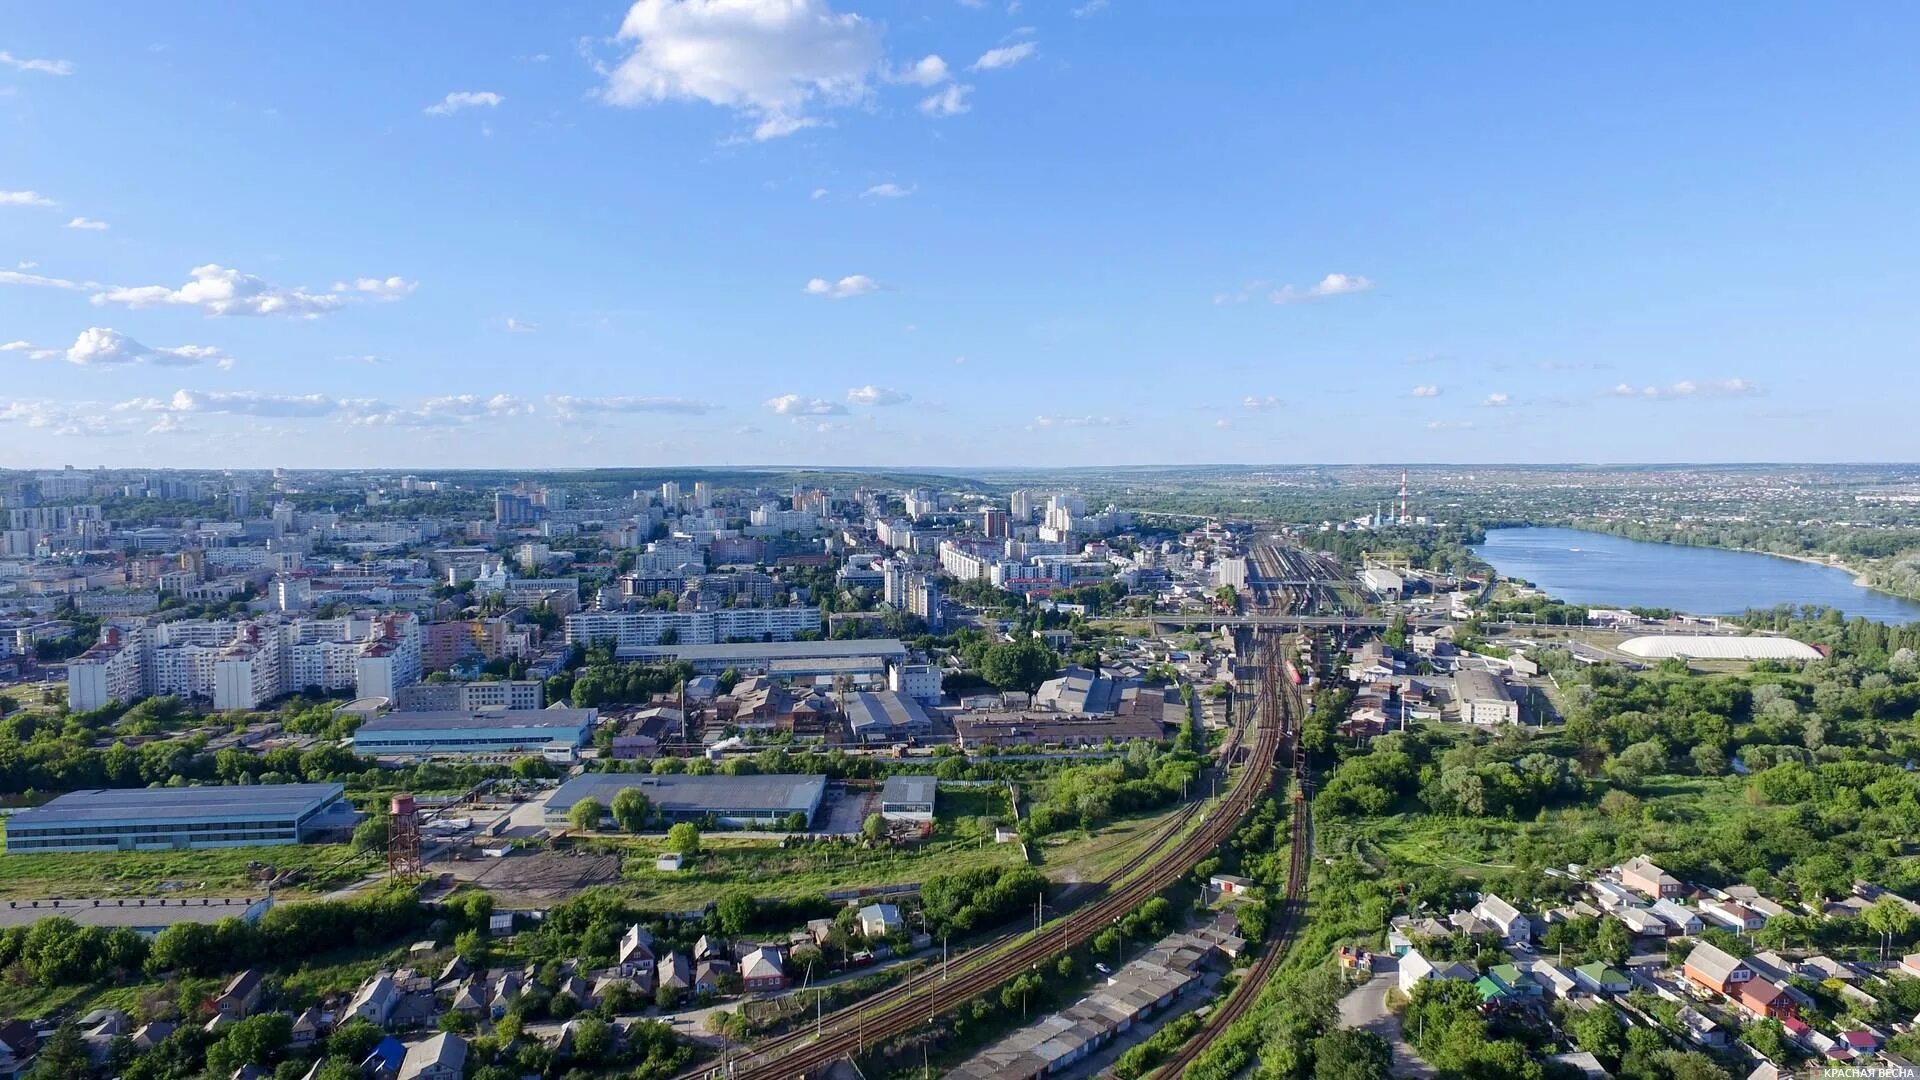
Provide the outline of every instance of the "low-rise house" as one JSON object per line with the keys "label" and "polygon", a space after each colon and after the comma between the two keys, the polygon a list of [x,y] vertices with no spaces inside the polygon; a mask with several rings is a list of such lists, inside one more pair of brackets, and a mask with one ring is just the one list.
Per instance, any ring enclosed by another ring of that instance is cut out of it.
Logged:
{"label": "low-rise house", "polygon": [[1595,879],[1587,883],[1589,890],[1602,908],[1609,909],[1635,906],[1641,901],[1633,892],[1621,884],[1604,879]]}
{"label": "low-rise house", "polygon": [[716,958],[697,961],[692,989],[697,993],[711,995],[720,993],[727,978],[735,974],[735,968],[732,961]]}
{"label": "low-rise house", "polygon": [[900,930],[903,925],[899,911],[895,905],[886,903],[874,903],[860,908],[857,915],[862,934],[869,938],[876,938],[890,935]]}
{"label": "low-rise house", "polygon": [[1768,1018],[1779,1019],[1790,1016],[1798,1016],[1799,1004],[1778,984],[1766,979],[1755,978],[1738,983],[1729,994],[1741,1009],[1758,1018]]}
{"label": "low-rise house", "polygon": [[1755,910],[1733,900],[1708,899],[1701,902],[1700,907],[1701,915],[1719,925],[1741,932],[1749,933],[1762,929],[1766,925],[1767,917]]}
{"label": "low-rise house", "polygon": [[476,976],[462,981],[457,985],[448,1007],[454,1012],[473,1017],[489,1016],[491,1011],[490,995],[484,978]]}
{"label": "low-rise house", "polygon": [[1532,924],[1529,918],[1508,902],[1494,894],[1485,894],[1471,911],[1474,915],[1496,927],[1504,940],[1510,943],[1523,943],[1531,941],[1533,934]]}
{"label": "low-rise house", "polygon": [[649,931],[636,922],[622,937],[618,954],[618,963],[624,974],[632,975],[651,972],[656,962],[653,937]]}
{"label": "low-rise house", "polygon": [[1676,1021],[1690,1041],[1702,1046],[1713,1048],[1725,1047],[1728,1043],[1728,1035],[1714,1020],[1690,1006],[1681,1005],[1676,1014]]}
{"label": "low-rise house", "polygon": [[294,1018],[291,1027],[290,1045],[297,1049],[304,1049],[313,1045],[324,1033],[324,1015],[318,1007],[309,1007]]}
{"label": "low-rise house", "polygon": [[395,1080],[462,1080],[467,1053],[467,1043],[462,1037],[453,1033],[443,1032],[407,1049]]}
{"label": "low-rise house", "polygon": [[740,973],[744,988],[749,991],[767,991],[784,989],[788,982],[784,969],[784,956],[778,948],[771,946],[762,946],[748,952],[742,959]]}
{"label": "low-rise house", "polygon": [[1556,964],[1545,960],[1536,960],[1531,962],[1528,970],[1536,981],[1555,997],[1566,1000],[1579,990],[1580,984],[1572,973]]}
{"label": "low-rise house", "polygon": [[217,1011],[235,1020],[245,1019],[258,1009],[264,993],[264,975],[260,970],[251,968],[234,975],[225,985],[220,995],[214,999],[214,1006]]}
{"label": "low-rise house", "polygon": [[678,953],[670,953],[660,958],[657,973],[657,986],[681,994],[689,992],[693,989],[693,964],[688,956]]}
{"label": "low-rise house", "polygon": [[1697,934],[1702,930],[1701,916],[1672,899],[1661,899],[1652,905],[1649,911],[1666,925],[1668,936],[1683,936]]}
{"label": "low-rise house", "polygon": [[1478,974],[1471,968],[1457,961],[1450,961],[1437,964],[1430,961],[1416,949],[1412,949],[1401,960],[1398,973],[1399,987],[1402,993],[1410,994],[1420,981],[1429,978],[1445,980],[1473,982]]}
{"label": "low-rise house", "polygon": [[1511,996],[1522,998],[1534,998],[1543,996],[1545,987],[1533,978],[1531,972],[1513,963],[1494,965],[1487,973],[1506,988]]}
{"label": "low-rise house", "polygon": [[1626,926],[1635,936],[1667,936],[1668,924],[1648,909],[1635,907],[1623,907],[1614,910],[1611,914]]}
{"label": "low-rise house", "polygon": [[1623,973],[1601,962],[1592,962],[1575,968],[1573,973],[1576,981],[1581,987],[1591,993],[1624,994],[1632,988],[1631,979]]}
{"label": "low-rise house", "polygon": [[631,997],[639,992],[633,981],[619,974],[617,968],[597,978],[592,985],[591,994],[596,1001],[606,1002],[609,994],[623,991]]}
{"label": "low-rise house", "polygon": [[1209,884],[1218,895],[1225,897],[1243,895],[1255,886],[1251,880],[1240,876],[1228,874],[1215,874],[1210,877]]}
{"label": "low-rise house", "polygon": [[1750,886],[1738,885],[1723,890],[1730,899],[1770,919],[1786,914],[1786,909],[1781,905],[1761,895],[1758,890]]}
{"label": "low-rise house", "polygon": [[1628,861],[1619,868],[1621,884],[1641,894],[1650,900],[1677,897],[1684,891],[1684,886],[1677,878],[1669,874],[1643,855]]}
{"label": "low-rise house", "polygon": [[396,1077],[406,1057],[407,1049],[395,1036],[387,1035],[380,1040],[361,1063],[362,1076],[388,1078]]}
{"label": "low-rise house", "polygon": [[342,1015],[347,1018],[358,1017],[383,1027],[388,1023],[400,995],[392,975],[381,971],[369,979],[360,987],[349,1001]]}
{"label": "low-rise house", "polygon": [[726,942],[716,939],[708,935],[702,935],[696,941],[691,957],[697,962],[718,959],[725,959],[729,957],[730,951]]}
{"label": "low-rise house", "polygon": [[1683,970],[1689,981],[1702,988],[1718,994],[1730,995],[1739,985],[1751,981],[1754,977],[1753,969],[1745,962],[1706,942],[1701,942],[1692,949],[1683,964]]}

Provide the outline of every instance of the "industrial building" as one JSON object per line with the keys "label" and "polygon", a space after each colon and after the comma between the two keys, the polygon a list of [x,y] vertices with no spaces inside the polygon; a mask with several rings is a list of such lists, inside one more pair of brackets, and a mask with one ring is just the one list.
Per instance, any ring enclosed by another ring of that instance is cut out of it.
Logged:
{"label": "industrial building", "polygon": [[504,708],[518,710],[540,710],[544,704],[544,684],[538,679],[434,683],[419,683],[399,688],[394,704],[395,712],[457,711],[490,708]]}
{"label": "industrial building", "polygon": [[15,813],[6,824],[6,852],[164,850],[297,843],[317,832],[349,828],[358,820],[337,782],[172,788],[95,789],[66,793],[41,806]]}
{"label": "industrial building", "polygon": [[911,697],[892,691],[857,693],[846,695],[843,704],[849,730],[855,742],[900,742],[931,735],[932,721],[922,706]]}
{"label": "industrial building", "polygon": [[1093,747],[1108,743],[1119,744],[1134,740],[1166,741],[1166,730],[1159,718],[1142,716],[1087,717],[1069,714],[986,712],[958,715],[953,721],[959,746],[969,750],[987,746],[1004,747],[1041,746]]}
{"label": "industrial building", "polygon": [[549,825],[565,825],[574,804],[589,797],[610,808],[615,795],[624,788],[637,788],[646,796],[658,814],[670,820],[701,821],[710,818],[723,825],[741,827],[778,823],[796,813],[803,814],[810,826],[825,797],[826,777],[818,774],[720,775],[585,773],[566,782],[549,797],[544,805],[544,818]]}
{"label": "industrial building", "polygon": [[1691,635],[1649,635],[1629,639],[1618,645],[1619,650],[1632,656],[1653,660],[1675,657],[1693,659],[1750,661],[1763,659],[1802,662],[1822,659],[1822,654],[1812,646],[1791,638],[1763,636]]}
{"label": "industrial building", "polygon": [[354,733],[354,751],[363,755],[507,754],[542,751],[554,743],[576,748],[587,743],[598,718],[598,710],[556,707],[536,710],[493,708],[423,712],[389,713],[363,723]]}
{"label": "industrial building", "polygon": [[920,821],[931,821],[934,817],[938,783],[934,776],[897,774],[887,778],[883,786],[880,801],[880,812],[887,820]]}
{"label": "industrial building", "polygon": [[780,665],[783,678],[846,674],[863,675],[886,675],[889,665],[904,663],[909,653],[905,645],[897,639],[858,639],[850,640],[746,642],[713,644],[623,645],[616,652],[622,661],[688,662],[696,672],[716,674],[732,669],[744,675],[770,673],[776,663]]}
{"label": "industrial building", "polygon": [[1519,705],[1508,692],[1504,680],[1486,671],[1475,668],[1462,668],[1454,675],[1454,693],[1460,712],[1460,719],[1468,723],[1492,726],[1504,724],[1518,724],[1521,718]]}

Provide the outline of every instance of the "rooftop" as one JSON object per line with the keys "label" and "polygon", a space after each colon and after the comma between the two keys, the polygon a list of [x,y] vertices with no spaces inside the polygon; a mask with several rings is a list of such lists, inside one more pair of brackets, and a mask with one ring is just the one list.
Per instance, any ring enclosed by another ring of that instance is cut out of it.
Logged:
{"label": "rooftop", "polygon": [[881,798],[882,803],[933,803],[936,797],[938,782],[935,776],[897,774],[888,777],[884,783]]}
{"label": "rooftop", "polygon": [[566,782],[547,799],[544,810],[550,815],[565,814],[579,800],[590,797],[610,806],[612,797],[623,788],[638,787],[659,810],[668,813],[697,813],[712,809],[789,813],[795,811],[812,812],[824,795],[826,776],[817,774],[709,775],[610,773],[584,773]]}
{"label": "rooftop", "polygon": [[890,659],[904,657],[908,650],[899,639],[853,639],[839,640],[636,646],[622,646],[618,651],[623,654],[670,657],[695,663],[705,660],[746,660],[807,659],[816,660],[849,657],[872,657]]}
{"label": "rooftop", "polygon": [[14,814],[9,827],[79,824],[96,825],[120,822],[154,822],[211,818],[230,819],[273,819],[294,817],[341,797],[344,785],[336,783],[302,783],[166,788],[85,789],[64,794],[41,806]]}
{"label": "rooftop", "polygon": [[424,712],[390,713],[368,721],[358,728],[356,734],[390,731],[454,730],[480,728],[496,729],[509,728],[578,730],[592,723],[596,710],[555,707],[535,710],[523,710],[492,708]]}

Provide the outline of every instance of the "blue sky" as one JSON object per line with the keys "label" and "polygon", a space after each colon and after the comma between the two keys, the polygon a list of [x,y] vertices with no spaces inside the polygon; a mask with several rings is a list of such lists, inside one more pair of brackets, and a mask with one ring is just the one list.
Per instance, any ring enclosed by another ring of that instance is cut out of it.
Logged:
{"label": "blue sky", "polygon": [[0,454],[6,465],[345,466],[748,464],[1060,465],[1181,462],[1911,460],[1912,373],[1920,340],[1913,41],[1920,14],[1912,5],[1695,4],[1650,15],[1558,5],[1316,5],[920,0],[648,0],[639,4],[11,5],[0,41]]}

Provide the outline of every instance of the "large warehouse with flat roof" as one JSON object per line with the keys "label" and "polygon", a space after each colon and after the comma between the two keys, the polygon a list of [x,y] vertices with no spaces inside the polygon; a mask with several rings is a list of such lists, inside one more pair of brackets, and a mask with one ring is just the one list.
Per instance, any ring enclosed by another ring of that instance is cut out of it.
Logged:
{"label": "large warehouse with flat roof", "polygon": [[573,805],[590,797],[611,808],[614,796],[624,788],[639,788],[660,815],[670,820],[700,821],[710,816],[725,826],[747,826],[779,822],[795,813],[804,814],[810,826],[825,797],[826,777],[822,775],[710,775],[607,773],[584,773],[564,783],[545,801],[543,813],[548,825],[566,825]]}
{"label": "large warehouse with flat roof", "polygon": [[1820,659],[1822,654],[1812,646],[1791,638],[1767,636],[1651,635],[1628,639],[1617,646],[1621,651],[1636,657],[1653,660],[1675,657],[1714,660],[1761,660],[1811,661]]}
{"label": "large warehouse with flat roof", "polygon": [[555,742],[577,748],[588,741],[597,718],[597,710],[559,707],[523,710],[488,707],[483,709],[387,714],[364,723],[354,732],[354,749],[358,754],[378,756],[423,756],[443,754],[509,754],[540,751]]}
{"label": "large warehouse with flat roof", "polygon": [[6,852],[164,850],[297,843],[317,831],[351,827],[358,816],[342,798],[343,785],[336,783],[304,783],[168,788],[97,789],[66,793],[43,805],[14,814],[6,824]]}
{"label": "large warehouse with flat roof", "polygon": [[731,668],[743,674],[767,674],[777,665],[783,679],[844,674],[884,675],[889,664],[903,663],[909,651],[899,639],[854,639],[846,640],[756,642],[622,646],[617,649],[618,659],[658,662],[686,661],[698,672],[719,673]]}

